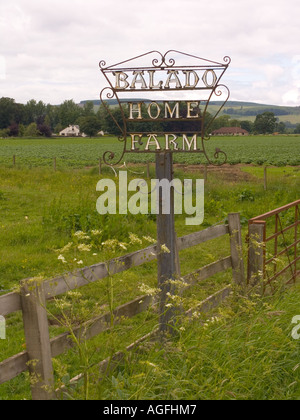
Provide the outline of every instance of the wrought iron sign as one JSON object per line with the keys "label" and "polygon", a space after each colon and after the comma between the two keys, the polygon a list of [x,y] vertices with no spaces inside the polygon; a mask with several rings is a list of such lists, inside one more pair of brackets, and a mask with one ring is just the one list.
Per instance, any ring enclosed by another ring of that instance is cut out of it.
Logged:
{"label": "wrought iron sign", "polygon": [[[119,141],[123,143],[123,150],[121,156],[117,156],[113,151],[107,151],[103,157],[105,163],[109,165],[115,165],[120,163],[126,153],[156,153],[166,151],[174,153],[202,153],[210,164],[222,164],[226,162],[227,157],[225,153],[217,148],[212,159],[205,150],[205,141],[209,140],[210,127],[228,100],[230,93],[228,88],[219,82],[231,61],[229,57],[224,57],[224,63],[207,60],[199,57],[174,50],[170,50],[164,54],[157,51],[153,51],[108,67],[103,60],[98,64],[109,85],[100,92],[100,98],[102,103],[120,131]],[[121,119],[117,119],[107,103],[107,99],[115,99],[120,111]],[[213,97],[218,99],[218,106],[214,106],[214,113],[208,112],[208,107]],[[190,65],[186,65],[186,60],[190,60]]]}

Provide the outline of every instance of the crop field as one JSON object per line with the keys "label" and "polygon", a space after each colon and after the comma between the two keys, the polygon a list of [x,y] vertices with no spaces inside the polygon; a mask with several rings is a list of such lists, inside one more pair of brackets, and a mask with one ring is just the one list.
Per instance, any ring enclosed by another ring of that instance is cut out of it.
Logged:
{"label": "crop field", "polygon": [[[33,167],[51,166],[55,157],[58,167],[75,167],[94,166],[107,150],[115,152],[117,157],[121,155],[123,145],[114,137],[106,137],[94,139],[96,138],[39,139],[0,139],[0,165],[11,166],[15,155],[17,165]],[[232,165],[237,163],[262,165],[266,164],[278,166],[295,165],[300,165],[300,136],[250,136],[248,137],[214,137],[205,142],[205,147],[210,158],[213,159],[216,147],[227,153],[227,162]],[[174,162],[192,164],[205,163],[203,154],[175,154]],[[153,161],[153,155],[126,154],[124,161],[136,163],[140,162]]]}
{"label": "crop field", "polygon": [[[53,359],[56,386],[69,385],[69,380],[85,369],[89,372],[89,394],[80,381],[76,389],[68,388],[72,399],[119,399],[124,400],[147,399],[168,400],[188,399],[300,399],[299,342],[291,338],[291,320],[299,311],[300,289],[297,285],[282,295],[278,284],[278,293],[262,298],[258,296],[240,296],[238,291],[217,311],[192,322],[182,319],[176,327],[176,335],[163,345],[155,341],[144,343],[140,350],[129,355],[102,381],[98,380],[97,364],[117,351],[122,350],[157,326],[157,314],[149,311],[114,327],[112,331],[94,339]],[[156,238],[156,221],[154,215],[99,215],[96,210],[98,173],[98,160],[106,150],[120,150],[120,145],[116,139],[105,137],[97,139],[18,139],[0,140],[0,295],[18,289],[20,281],[26,278],[50,279],[62,273],[101,262],[149,246],[149,238]],[[219,168],[208,167],[208,177],[205,183],[204,221],[201,226],[185,226],[185,215],[175,215],[175,226],[178,237],[225,222],[229,212],[240,212],[245,262],[247,257],[247,221],[251,218],[299,199],[300,173],[300,137],[292,136],[237,138],[214,138],[207,142],[207,148],[212,155],[217,147],[227,152],[229,165]],[[49,303],[49,328],[51,338],[65,331],[65,327],[60,323],[65,315],[73,326],[82,323],[90,314],[101,315],[111,306],[115,308],[157,286],[157,264],[152,262],[112,277],[111,283],[102,280]],[[207,243],[180,252],[181,275],[185,275],[230,253],[228,238],[219,238]],[[0,341],[0,361],[26,350],[22,318],[19,312],[7,317],[7,338]],[[198,285],[184,296],[183,305],[189,305],[202,300],[231,281],[231,272],[227,270]],[[31,398],[29,373],[25,372],[9,382],[0,385],[0,400]],[[202,178],[202,168],[198,169],[199,157],[186,154],[175,159],[180,165],[175,165],[175,178]],[[146,165],[142,161],[137,165],[130,165],[130,169],[146,178]],[[102,244],[115,238],[123,245],[115,250]],[[263,164],[268,164],[268,187],[265,191],[263,181],[264,171]],[[86,246],[86,251],[79,251],[80,237]],[[57,171],[53,170],[53,157],[57,157]],[[114,179],[114,174],[106,169],[105,176]],[[128,154],[125,161],[133,163],[133,155]],[[80,358],[82,351],[86,355],[85,366]],[[154,178],[154,167],[150,165],[150,177]],[[154,162],[154,155],[148,155],[147,160]],[[13,167],[13,155],[17,163]]]}

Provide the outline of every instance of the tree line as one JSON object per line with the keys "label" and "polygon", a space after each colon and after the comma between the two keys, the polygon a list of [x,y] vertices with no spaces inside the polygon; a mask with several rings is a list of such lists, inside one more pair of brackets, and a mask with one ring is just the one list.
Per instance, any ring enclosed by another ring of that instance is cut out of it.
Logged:
{"label": "tree line", "polygon": [[[95,136],[100,130],[110,134],[121,135],[120,127],[123,128],[123,119],[122,112],[128,119],[129,111],[127,105],[122,105],[122,110],[117,106],[110,106],[110,115],[102,103],[96,111],[93,101],[87,101],[83,104],[79,105],[72,100],[66,100],[60,105],[52,105],[31,99],[25,104],[16,103],[13,98],[1,97],[0,102],[0,137],[33,137],[40,136],[51,137],[70,125],[79,125],[81,131],[90,136]],[[273,112],[265,112],[257,115],[255,121],[232,119],[230,115],[222,115],[218,117],[211,123],[213,116],[207,112],[203,128],[211,132],[222,127],[240,127],[252,134],[266,134],[275,132],[286,133],[285,123],[279,122]],[[144,121],[147,117],[147,108],[145,103],[142,107],[143,120],[138,124],[134,123],[128,123],[127,131],[138,131],[145,132],[149,130],[159,132],[173,132],[186,130],[191,131],[200,131],[199,122],[195,121],[188,122],[180,121]],[[180,105],[180,112],[184,115],[186,105],[183,101]],[[296,128],[295,133],[300,133],[300,123]]]}

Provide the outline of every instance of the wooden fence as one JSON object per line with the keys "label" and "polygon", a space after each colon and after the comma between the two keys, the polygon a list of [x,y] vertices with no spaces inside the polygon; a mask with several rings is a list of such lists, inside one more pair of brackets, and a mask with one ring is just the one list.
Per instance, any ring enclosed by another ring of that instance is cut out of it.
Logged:
{"label": "wooden fence", "polygon": [[[31,386],[32,399],[37,400],[55,399],[55,395],[53,391],[54,381],[52,359],[74,346],[68,331],[50,340],[46,304],[47,300],[104,278],[112,274],[116,274],[151,261],[157,258],[157,247],[154,245],[149,247],[113,260],[108,263],[100,263],[69,274],[39,283],[33,283],[29,280],[22,281],[20,294],[15,292],[0,296],[0,315],[5,316],[17,311],[22,311],[26,345],[26,350],[5,360],[0,363],[0,384],[10,380],[27,370],[38,379]],[[216,238],[227,235],[230,242],[231,255],[210,264],[184,277],[184,281],[191,286],[227,269],[232,268],[233,282],[240,285],[245,284],[240,218],[239,213],[231,213],[228,217],[228,224],[215,226],[177,239],[177,250],[180,251]],[[145,294],[119,307],[114,310],[114,320],[120,323],[122,318],[130,318],[148,309],[153,303],[154,297]],[[81,338],[88,339],[110,329],[111,313],[106,313],[74,329],[74,334]],[[220,304],[231,292],[231,284],[217,292],[186,312],[187,317],[195,311],[206,312]],[[127,348],[132,349],[140,340]],[[108,363],[104,361],[99,366],[104,366]],[[147,339],[153,332],[142,339]],[[116,359],[120,356],[118,352]]]}

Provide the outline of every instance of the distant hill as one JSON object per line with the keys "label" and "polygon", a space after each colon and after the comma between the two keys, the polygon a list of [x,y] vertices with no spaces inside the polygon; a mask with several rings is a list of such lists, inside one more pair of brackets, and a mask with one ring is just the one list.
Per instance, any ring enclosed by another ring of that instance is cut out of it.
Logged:
{"label": "distant hill", "polygon": [[[289,127],[294,127],[298,124],[300,124],[300,106],[295,107],[287,106],[281,106],[266,104],[261,104],[252,102],[232,101],[228,101],[225,106],[220,115],[230,115],[232,119],[254,121],[257,115],[266,112],[273,112],[278,119],[278,120],[283,122]],[[215,101],[211,101],[209,107],[209,112],[216,112],[219,108],[221,102]],[[127,102],[132,100],[136,101],[151,102],[151,99],[139,98],[125,98],[120,101],[120,103]],[[101,102],[100,100],[90,100],[93,102],[96,110],[100,106]],[[117,105],[117,99],[111,99],[106,102],[112,106]],[[83,106],[88,100],[80,101],[80,106]]]}

